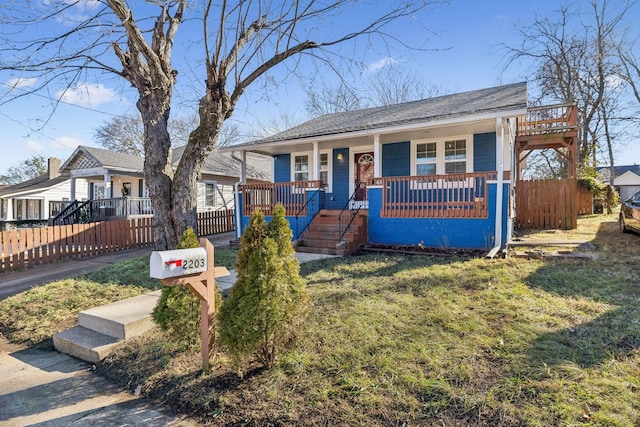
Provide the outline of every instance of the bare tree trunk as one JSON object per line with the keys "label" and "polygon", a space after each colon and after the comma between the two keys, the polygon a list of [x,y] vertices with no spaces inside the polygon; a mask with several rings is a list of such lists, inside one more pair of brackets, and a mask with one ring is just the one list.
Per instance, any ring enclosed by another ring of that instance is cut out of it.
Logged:
{"label": "bare tree trunk", "polygon": [[167,127],[169,112],[169,108],[163,108],[166,99],[171,97],[171,86],[163,91],[156,90],[155,92],[161,92],[154,97],[153,93],[140,97],[137,106],[142,116],[144,127],[143,144],[145,148],[144,176],[147,187],[152,196],[151,201],[154,214],[154,229],[155,247],[159,250],[173,248],[178,244],[179,236],[175,233],[174,222],[170,215],[173,196],[172,172],[170,151],[171,143]]}

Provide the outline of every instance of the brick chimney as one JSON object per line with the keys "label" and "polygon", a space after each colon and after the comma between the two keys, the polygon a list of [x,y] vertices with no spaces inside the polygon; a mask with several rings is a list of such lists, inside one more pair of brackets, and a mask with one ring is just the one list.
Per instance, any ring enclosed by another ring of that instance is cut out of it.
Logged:
{"label": "brick chimney", "polygon": [[59,171],[61,166],[61,160],[53,157],[48,159],[48,169],[49,179],[53,179],[61,175]]}

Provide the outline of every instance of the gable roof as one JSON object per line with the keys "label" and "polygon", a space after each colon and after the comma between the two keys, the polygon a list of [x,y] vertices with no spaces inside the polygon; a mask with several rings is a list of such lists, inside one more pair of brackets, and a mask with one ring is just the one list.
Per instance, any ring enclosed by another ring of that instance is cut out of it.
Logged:
{"label": "gable roof", "polygon": [[[633,165],[628,165],[614,166],[613,170],[614,178],[615,179],[628,172],[630,172],[636,175],[640,176],[640,165],[635,164]],[[610,167],[598,167],[597,170],[602,176],[605,181],[609,180],[610,171]]]}
{"label": "gable roof", "polygon": [[[207,160],[203,168],[202,173],[236,177],[239,176],[239,163],[232,158],[232,153],[214,150]],[[271,159],[264,156],[251,153],[248,153],[247,158],[246,172],[248,178],[263,180],[269,180],[271,175]],[[173,149],[173,165],[177,166],[186,146],[181,146]]]}
{"label": "gable roof", "polygon": [[[69,171],[73,169],[105,168],[125,174],[130,173],[142,174],[144,166],[144,157],[106,150],[100,148],[85,146],[78,146],[74,152],[60,168],[64,171]],[[225,153],[215,150],[205,164],[201,173],[234,177],[239,177],[239,167],[237,162],[233,160],[230,153]],[[265,162],[263,155],[248,156],[247,176],[254,179],[269,180],[271,173],[271,162]],[[172,149],[172,165],[177,166],[186,146],[182,146]]]}
{"label": "gable roof", "polygon": [[69,176],[61,176],[51,179],[48,174],[46,174],[17,184],[4,187],[0,189],[0,196],[4,197],[38,191],[49,189],[64,183],[69,180]]}
{"label": "gable roof", "polygon": [[387,106],[370,108],[348,112],[329,114],[320,116],[297,126],[261,140],[236,145],[229,148],[239,148],[262,144],[363,131],[369,131],[399,126],[415,124],[427,124],[441,120],[460,118],[471,115],[487,114],[508,111],[526,109],[527,103],[527,86],[526,82],[512,84],[409,102]]}
{"label": "gable roof", "polygon": [[64,163],[60,170],[82,169],[102,167],[117,171],[142,173],[144,163],[143,157],[87,146],[78,146],[74,152]]}

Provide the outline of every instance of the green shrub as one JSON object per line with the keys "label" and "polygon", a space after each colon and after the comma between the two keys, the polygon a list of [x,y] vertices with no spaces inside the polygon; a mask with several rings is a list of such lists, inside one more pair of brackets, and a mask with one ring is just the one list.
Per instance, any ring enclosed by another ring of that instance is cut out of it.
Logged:
{"label": "green shrub", "polygon": [[253,355],[268,369],[273,366],[277,352],[291,343],[309,311],[310,300],[306,292],[304,280],[299,275],[300,267],[291,241],[292,233],[285,216],[285,209],[279,205],[274,208],[272,221],[267,225],[261,211],[255,210],[241,240],[241,247],[236,265],[238,277],[227,300],[223,304],[219,312],[220,335],[219,342],[239,363],[244,356]]}
{"label": "green shrub", "polygon": [[[200,312],[201,302],[194,292],[185,286],[163,286],[161,296],[152,313],[153,320],[175,342],[188,346],[195,346],[200,344]],[[177,249],[196,248],[200,246],[198,239],[193,229],[189,228],[185,232],[177,245]],[[214,338],[210,340],[212,348],[215,344],[215,318],[210,320],[210,336]],[[215,304],[218,308],[221,303],[221,295],[216,286],[216,298]]]}

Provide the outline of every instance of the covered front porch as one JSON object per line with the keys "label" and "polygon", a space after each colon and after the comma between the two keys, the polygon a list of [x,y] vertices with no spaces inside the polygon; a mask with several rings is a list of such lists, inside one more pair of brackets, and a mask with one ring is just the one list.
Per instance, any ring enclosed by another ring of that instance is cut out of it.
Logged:
{"label": "covered front porch", "polygon": [[[246,185],[239,186],[242,229],[247,225],[251,214],[255,209],[260,209],[268,218],[276,204],[283,204],[295,240],[304,239],[305,233],[321,211],[325,212],[320,222],[328,226],[333,219],[336,234],[332,236],[335,245],[343,244],[359,214],[366,215],[368,224],[364,242],[389,244],[418,245],[433,247],[458,247],[480,249],[491,249],[495,243],[497,187],[497,172],[479,172],[443,175],[409,176],[370,178],[362,188],[356,189],[340,209],[332,208],[323,181],[284,182]],[[507,204],[503,199],[501,215],[507,216]],[[508,190],[508,184],[503,183],[502,193]]]}

